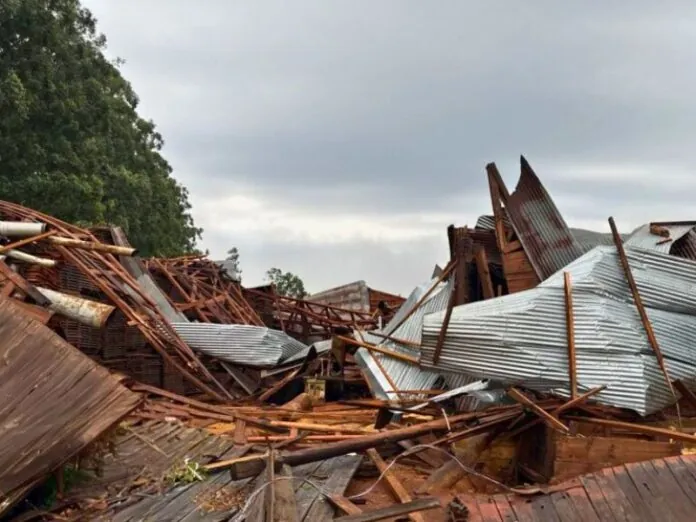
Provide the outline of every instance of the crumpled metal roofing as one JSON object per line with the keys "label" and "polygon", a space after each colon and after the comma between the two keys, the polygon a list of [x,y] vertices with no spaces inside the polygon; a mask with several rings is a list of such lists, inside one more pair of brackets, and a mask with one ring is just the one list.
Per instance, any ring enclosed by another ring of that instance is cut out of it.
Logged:
{"label": "crumpled metal roofing", "polygon": [[[449,297],[453,289],[453,279],[451,276],[448,281],[439,283],[437,278],[416,287],[391,320],[379,333],[415,343],[420,343],[423,320],[426,314],[446,309]],[[355,360],[362,369],[376,397],[386,399],[394,399],[393,389],[375,361],[376,358],[393,381],[399,390],[419,390],[431,389],[439,377],[439,373],[425,370],[415,365],[401,361],[389,356],[371,352],[363,347],[355,353]],[[369,343],[414,357],[420,356],[418,350],[403,344],[384,339],[368,332],[361,332],[362,338]],[[411,311],[426,292],[436,284],[436,288],[427,299],[403,324],[399,325],[403,318]],[[356,336],[360,341],[360,335]]]}
{"label": "crumpled metal roofing", "polygon": [[181,338],[194,350],[230,363],[245,366],[275,366],[292,362],[300,359],[309,353],[309,347],[281,331],[263,327],[249,325],[182,322],[177,322],[172,325]]}
{"label": "crumpled metal roofing", "polygon": [[510,222],[540,280],[544,280],[555,272],[582,255],[583,251],[579,243],[574,237],[555,204],[526,160],[521,157],[521,175],[515,190],[508,198],[505,207]]}
{"label": "crumpled metal roofing", "polygon": [[[421,362],[432,369],[460,373],[472,377],[485,378],[568,395],[568,371],[563,273],[558,272],[532,290],[461,306],[454,309],[438,364],[433,367],[432,360],[444,313],[427,315],[424,322]],[[583,391],[602,384],[609,387],[598,396],[598,401],[646,414],[657,411],[672,403],[673,399],[650,346],[614,247],[598,247],[564,268],[572,278],[578,384]],[[629,246],[626,253],[672,379],[683,379],[688,384],[696,383],[696,351],[692,347],[696,332],[696,262]]]}
{"label": "crumpled metal roofing", "polygon": [[651,227],[649,223],[640,227],[629,236],[624,245],[640,248],[652,250],[668,254],[677,241],[689,233],[694,228],[694,224],[682,225],[661,225],[660,228],[665,229],[669,232],[671,241],[665,241],[666,238],[650,233]]}
{"label": "crumpled metal roofing", "polygon": [[[610,232],[605,233],[579,228],[569,228],[570,232],[580,246],[583,254],[598,246],[602,246],[613,245],[613,238]],[[491,230],[495,230],[495,218],[491,215],[483,215],[478,218],[475,227],[476,229]],[[629,235],[622,235],[625,240]]]}

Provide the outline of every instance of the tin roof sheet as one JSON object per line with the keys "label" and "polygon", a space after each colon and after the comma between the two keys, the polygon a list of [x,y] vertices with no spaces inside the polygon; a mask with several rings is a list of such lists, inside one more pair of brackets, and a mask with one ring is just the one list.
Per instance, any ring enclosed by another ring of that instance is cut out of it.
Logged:
{"label": "tin roof sheet", "polygon": [[[454,309],[438,364],[432,366],[432,359],[444,314],[438,313],[427,316],[424,323],[421,361],[426,367],[464,374],[471,377],[487,378],[567,395],[568,372],[563,273],[559,271],[534,289],[494,299],[464,305]],[[585,390],[604,384],[609,387],[597,397],[600,402],[632,409],[644,414],[656,411],[673,402],[645,333],[614,248],[598,247],[566,267],[572,278],[578,383]],[[696,354],[691,341],[696,335],[696,262],[632,247],[626,247],[627,256],[672,379],[696,380]]]}
{"label": "tin roof sheet", "polygon": [[1,299],[0,304],[0,367],[0,394],[3,398],[0,412],[0,463],[0,514],[52,471],[77,454],[137,406],[141,398],[120,384],[119,379],[71,345],[47,327],[29,317],[8,299]]}
{"label": "tin roof sheet", "polygon": [[[414,343],[420,343],[423,320],[426,314],[446,309],[450,294],[453,288],[453,279],[440,283],[435,279],[417,286],[392,319],[380,333]],[[385,399],[393,397],[393,389],[375,361],[377,358],[398,389],[407,390],[431,389],[439,377],[439,373],[432,371],[426,371],[417,366],[361,348],[356,352],[355,359],[369,380],[371,388],[377,397]],[[412,347],[363,332],[362,335],[365,341],[388,349],[415,357],[419,357],[419,352]],[[433,285],[438,285],[425,302],[400,325],[400,323]]]}
{"label": "tin roof sheet", "polygon": [[524,248],[537,275],[543,280],[584,253],[581,246],[574,237],[552,199],[524,157],[521,157],[521,175],[516,188],[506,203],[506,211],[513,228]]}
{"label": "tin roof sheet", "polygon": [[226,362],[247,366],[274,366],[298,360],[305,356],[309,353],[309,347],[281,331],[268,328],[248,325],[183,322],[177,322],[172,325],[180,337],[193,349]]}

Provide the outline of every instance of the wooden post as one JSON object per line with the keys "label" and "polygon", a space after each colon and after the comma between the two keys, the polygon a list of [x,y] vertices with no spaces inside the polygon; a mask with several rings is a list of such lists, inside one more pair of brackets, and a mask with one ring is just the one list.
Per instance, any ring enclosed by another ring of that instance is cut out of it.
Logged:
{"label": "wooden post", "polygon": [[665,378],[668,387],[676,402],[677,398],[672,382],[668,374],[662,353],[642,301],[637,285],[634,278],[624,249],[622,240],[619,234],[615,223],[613,217],[609,217],[609,222],[614,242],[616,246],[618,255],[640,316],[650,344],[656,356],[659,365]]}
{"label": "wooden post", "polygon": [[572,294],[572,285],[570,273],[564,271],[564,282],[566,318],[567,338],[568,362],[569,373],[570,391],[571,399],[577,398],[577,374],[576,357],[574,327],[574,318]]}

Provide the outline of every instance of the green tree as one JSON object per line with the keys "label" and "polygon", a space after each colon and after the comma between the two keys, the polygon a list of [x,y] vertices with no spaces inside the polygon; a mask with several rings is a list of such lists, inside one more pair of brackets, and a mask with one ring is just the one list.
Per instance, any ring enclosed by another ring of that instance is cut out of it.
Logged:
{"label": "green tree", "polygon": [[277,294],[284,296],[302,299],[308,296],[307,292],[305,290],[303,281],[300,277],[290,272],[283,272],[277,268],[271,268],[266,273],[266,280],[275,285]]}
{"label": "green tree", "polygon": [[164,141],[152,122],[140,118],[137,112],[138,99],[130,84],[119,73],[120,62],[111,62],[104,55],[105,37],[97,32],[95,18],[76,0],[0,0],[0,175],[1,197],[44,212],[73,223],[85,225],[113,224],[122,226],[133,244],[145,255],[169,256],[192,251],[201,231],[193,224],[187,190],[171,177],[171,167],[160,153]]}

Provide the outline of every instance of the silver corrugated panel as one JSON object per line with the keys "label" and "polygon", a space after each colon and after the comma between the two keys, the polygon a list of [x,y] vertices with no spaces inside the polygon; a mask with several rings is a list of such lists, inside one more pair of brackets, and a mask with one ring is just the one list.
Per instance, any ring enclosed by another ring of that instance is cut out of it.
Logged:
{"label": "silver corrugated panel", "polygon": [[608,246],[614,244],[612,234],[593,231],[584,229],[570,228],[572,234],[579,244],[583,253],[587,252],[598,246]]}
{"label": "silver corrugated panel", "polygon": [[694,224],[686,225],[676,225],[660,226],[660,228],[667,229],[670,233],[669,237],[670,241],[665,241],[666,238],[656,235],[650,233],[650,223],[640,227],[635,231],[631,235],[625,242],[625,245],[645,249],[653,250],[665,253],[669,253],[675,242],[690,232],[694,228]]}
{"label": "silver corrugated panel", "polygon": [[[568,371],[563,274],[558,272],[534,289],[498,298],[457,307],[453,312],[438,365],[432,366],[433,356],[444,313],[427,315],[424,323],[421,361],[425,366],[474,378],[487,378],[567,395]],[[614,247],[598,247],[564,268],[572,275],[578,382],[583,391],[604,384],[609,388],[598,396],[598,400],[611,405],[633,409],[642,414],[658,411],[673,401],[647,339]],[[696,351],[692,347],[696,332],[696,263],[656,252],[627,247],[627,255],[672,379],[696,380]]]}
{"label": "silver corrugated panel", "polygon": [[308,354],[309,347],[282,332],[264,327],[231,324],[193,323],[177,322],[172,325],[181,338],[194,350],[230,363],[246,366],[274,366],[297,360]]}
{"label": "silver corrugated panel", "polygon": [[506,203],[506,212],[511,224],[527,255],[539,279],[543,280],[553,273],[579,257],[583,252],[582,248],[571,232],[555,204],[526,160],[521,157],[521,175],[515,190],[509,197]]}
{"label": "silver corrugated panel", "polygon": [[[432,389],[439,377],[439,373],[426,371],[415,365],[403,362],[388,356],[370,352],[362,347],[356,352],[355,359],[364,372],[376,397],[381,398],[394,398],[393,389],[373,358],[377,358],[398,389],[405,390],[419,390]],[[440,283],[427,299],[402,325],[398,326],[401,321],[415,306],[422,297],[437,281],[436,279],[418,286],[400,308],[392,319],[380,333],[415,343],[420,343],[423,319],[426,314],[446,309],[450,294],[453,288],[453,279],[451,278],[446,282]],[[415,357],[419,357],[419,352],[411,347],[363,332],[362,337],[366,342]]]}

